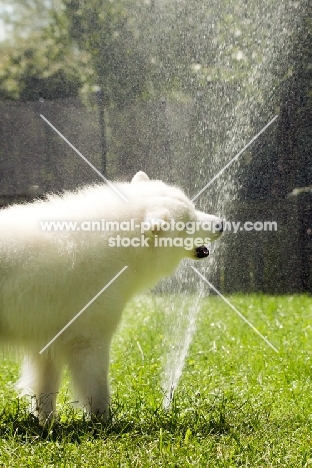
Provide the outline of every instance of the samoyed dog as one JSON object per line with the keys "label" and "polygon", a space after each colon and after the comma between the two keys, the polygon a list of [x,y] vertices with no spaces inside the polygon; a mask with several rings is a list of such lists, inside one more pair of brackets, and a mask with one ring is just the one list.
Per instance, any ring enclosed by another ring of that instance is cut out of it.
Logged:
{"label": "samoyed dog", "polygon": [[33,410],[41,422],[53,418],[63,365],[68,365],[78,401],[90,415],[107,419],[109,415],[110,397],[108,378],[110,345],[125,305],[133,295],[152,286],[161,278],[171,274],[183,258],[204,259],[209,253],[206,244],[220,236],[222,229],[222,221],[214,216],[197,211],[193,204],[181,190],[160,181],[151,181],[144,172],[138,172],[130,183],[120,183],[115,186],[119,193],[106,185],[94,185],[60,195],[49,195],[46,199],[27,204],[16,205],[0,210],[0,340],[5,344],[21,348],[25,358],[18,387],[31,396],[36,403]]}

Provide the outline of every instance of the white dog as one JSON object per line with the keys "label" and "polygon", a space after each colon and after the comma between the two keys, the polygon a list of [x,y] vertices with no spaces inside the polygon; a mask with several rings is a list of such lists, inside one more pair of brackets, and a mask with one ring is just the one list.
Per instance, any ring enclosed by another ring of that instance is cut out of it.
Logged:
{"label": "white dog", "polygon": [[[222,223],[218,218],[199,212],[181,190],[158,181],[151,181],[144,172],[138,172],[131,183],[116,184],[117,188],[129,202],[124,201],[111,187],[100,185],[87,187],[76,192],[69,192],[59,196],[53,195],[42,201],[9,207],[0,211],[0,339],[5,343],[21,347],[26,354],[19,386],[35,397],[36,405],[35,412],[42,421],[53,416],[63,364],[68,365],[80,404],[91,414],[107,418],[109,414],[110,396],[108,378],[110,344],[125,305],[134,294],[153,285],[162,277],[171,274],[182,258],[205,258],[209,252],[204,244],[220,235]],[[69,322],[126,266],[127,267],[70,325]],[[50,345],[46,346],[61,331]]]}

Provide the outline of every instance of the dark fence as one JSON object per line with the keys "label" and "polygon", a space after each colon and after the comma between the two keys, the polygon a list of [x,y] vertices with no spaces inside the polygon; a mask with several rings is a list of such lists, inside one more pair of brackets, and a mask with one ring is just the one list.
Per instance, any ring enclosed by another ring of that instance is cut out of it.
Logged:
{"label": "dark fence", "polygon": [[[0,102],[0,196],[8,200],[17,199],[21,197],[30,198],[47,192],[73,189],[83,184],[102,181],[99,177],[40,116],[41,114],[52,123],[99,171],[103,172],[103,166],[107,166],[106,176],[111,179],[128,179],[139,170],[143,170],[152,176],[168,182],[173,180],[177,183],[186,179],[185,175],[192,164],[182,147],[187,138],[192,104],[168,104],[164,101],[149,103],[139,103],[122,110],[111,110],[105,113],[103,122],[96,95],[93,103],[85,106],[78,97],[51,101],[35,102]],[[107,162],[103,163],[103,144],[108,150]]]}
{"label": "dark fence", "polygon": [[[224,234],[224,247],[218,257],[217,266],[214,280],[221,290],[228,293],[239,292],[259,292],[281,294],[312,291],[312,196],[307,194],[282,200],[266,201],[256,201],[248,203],[242,203],[235,206],[235,210],[230,218],[236,222],[240,221],[240,228],[236,234],[232,230]],[[261,230],[261,224],[265,221],[276,222],[277,230]],[[256,223],[254,225],[257,230],[248,231],[244,230],[244,222]]]}
{"label": "dark fence", "polygon": [[75,97],[64,100],[56,101],[17,103],[4,102],[0,104],[0,195],[11,198],[30,197],[48,192],[74,188],[83,184],[98,180],[93,172],[57,134],[43,120],[40,116],[41,113],[48,119],[96,166],[100,166],[101,149],[100,144],[100,137],[97,120]]}

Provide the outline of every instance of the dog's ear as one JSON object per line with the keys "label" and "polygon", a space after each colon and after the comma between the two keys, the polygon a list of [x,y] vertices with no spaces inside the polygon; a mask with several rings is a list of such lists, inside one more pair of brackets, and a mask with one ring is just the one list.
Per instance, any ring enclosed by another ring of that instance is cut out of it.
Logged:
{"label": "dog's ear", "polygon": [[150,180],[146,173],[142,171],[140,171],[136,173],[136,174],[132,179],[131,183],[136,183],[145,181],[149,181]]}
{"label": "dog's ear", "polygon": [[[147,211],[145,218],[145,225],[148,229],[147,230],[153,235],[159,234],[163,231],[162,227],[166,222],[166,226],[168,226],[167,222],[170,222],[170,218],[171,219],[169,210],[165,208],[158,208],[160,209],[149,211]],[[165,230],[168,231],[168,229]]]}

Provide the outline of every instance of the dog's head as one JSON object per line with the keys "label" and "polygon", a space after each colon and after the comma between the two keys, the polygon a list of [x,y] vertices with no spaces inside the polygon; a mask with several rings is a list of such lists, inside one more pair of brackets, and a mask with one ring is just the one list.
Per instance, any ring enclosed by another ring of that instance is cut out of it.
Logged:
{"label": "dog's head", "polygon": [[182,252],[182,257],[190,257],[194,259],[201,259],[206,258],[209,254],[208,245],[220,236],[223,231],[223,224],[221,219],[215,216],[196,210],[194,205],[184,193],[178,188],[167,185],[159,181],[151,181],[145,173],[140,171],[136,174],[132,180],[132,184],[136,184],[136,191],[144,202],[145,208],[144,221],[141,226],[144,233],[154,239],[154,247],[174,247]]}

